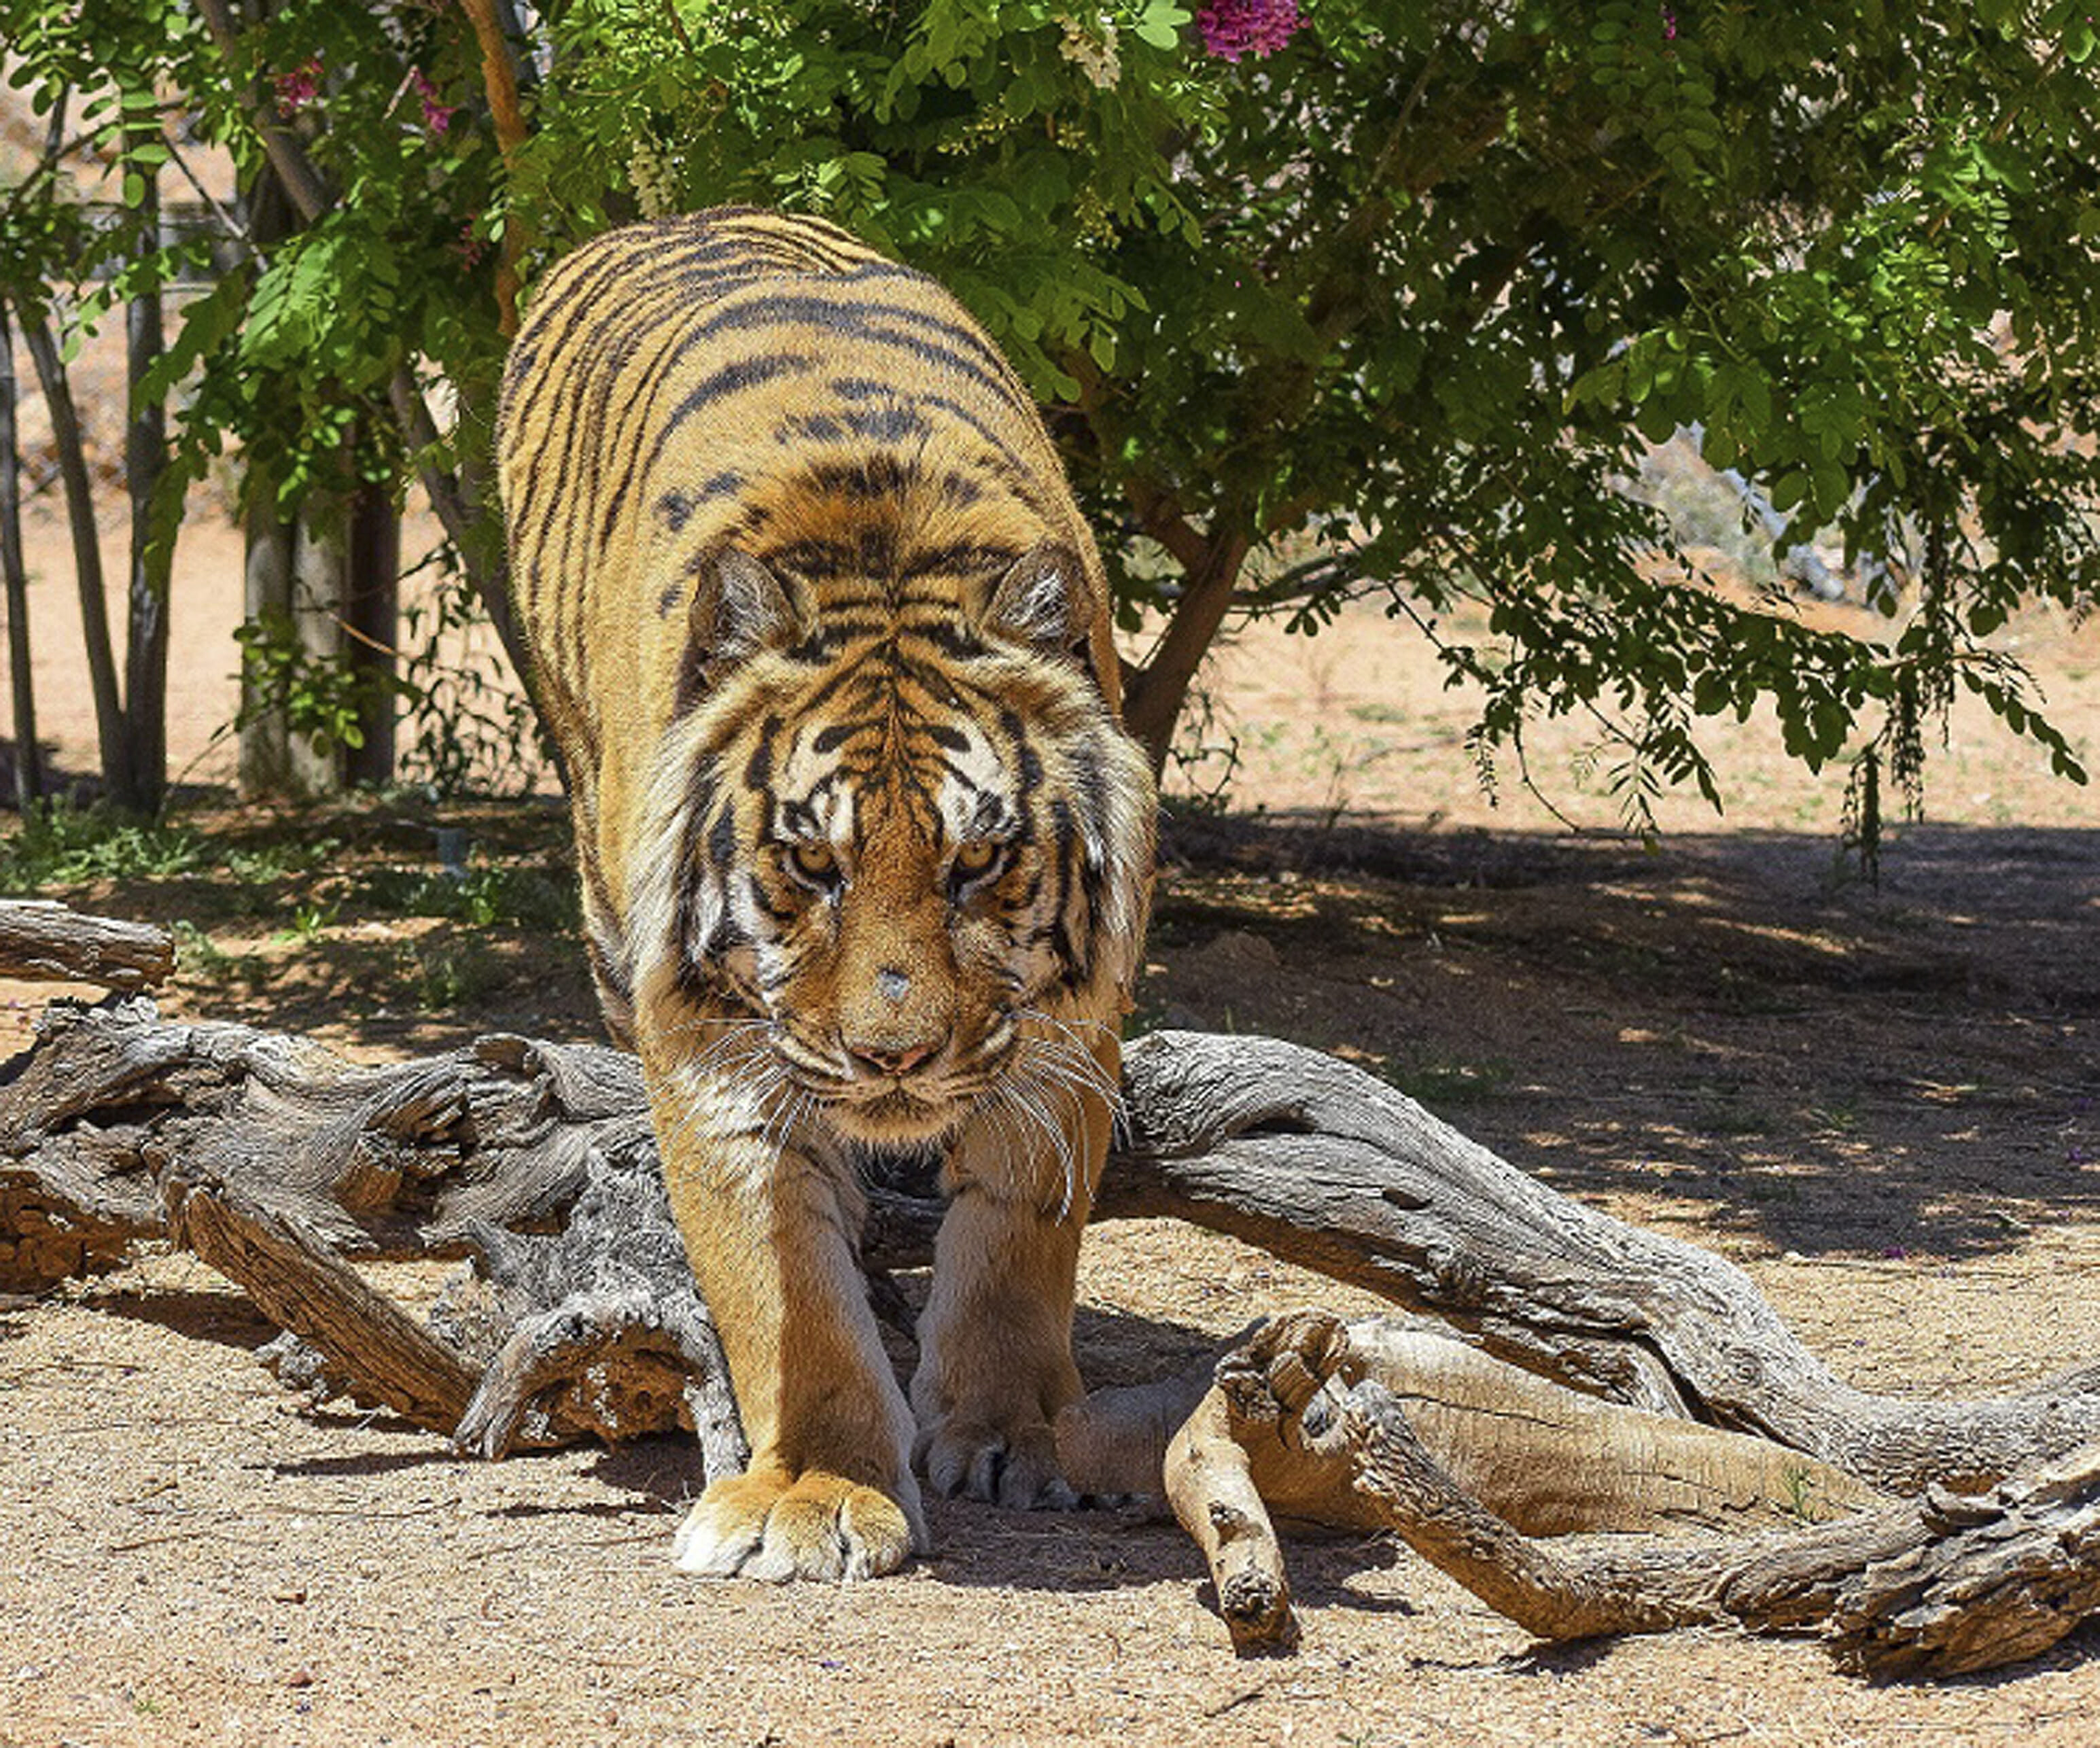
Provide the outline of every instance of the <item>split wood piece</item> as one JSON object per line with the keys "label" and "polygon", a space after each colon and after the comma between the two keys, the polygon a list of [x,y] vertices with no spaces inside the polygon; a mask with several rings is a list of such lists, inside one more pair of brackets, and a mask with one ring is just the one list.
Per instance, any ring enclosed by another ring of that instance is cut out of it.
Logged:
{"label": "split wood piece", "polygon": [[1198,1544],[1212,1577],[1218,1610],[1240,1655],[1289,1651],[1300,1638],[1283,1556],[1263,1494],[1254,1477],[1247,1443],[1237,1437],[1229,1402],[1224,1392],[1215,1389],[1207,1394],[1169,1444],[1163,1466],[1166,1496],[1179,1522]]}
{"label": "split wood piece", "polygon": [[135,991],[164,982],[174,969],[174,948],[171,934],[153,925],[80,913],[57,902],[42,900],[0,900],[0,975],[29,980],[83,982],[109,990]]}
{"label": "split wood piece", "polygon": [[[1644,1536],[1621,1547],[1548,1550],[1459,1483],[1419,1435],[1401,1398],[1361,1368],[1362,1350],[1340,1326],[1304,1317],[1278,1321],[1221,1364],[1220,1385],[1191,1426],[1207,1445],[1222,1438],[1249,1454],[1243,1472],[1259,1480],[1260,1450],[1277,1443],[1348,1470],[1374,1521],[1525,1630],[1555,1641],[1725,1623],[1767,1632],[1820,1631],[1844,1666],[1873,1675],[1945,1676],[2001,1666],[2038,1655],[2100,1610],[2100,1443],[1974,1498],[1932,1488],[1923,1498],[1819,1525],[1718,1542],[1667,1544]],[[1296,1633],[1275,1541],[1235,1522],[1235,1537],[1211,1537],[1222,1605],[1225,1581],[1254,1569],[1284,1602],[1281,1614],[1227,1621],[1241,1649],[1265,1649]],[[1229,1511],[1241,1502],[1237,1480],[1220,1494]]]}
{"label": "split wood piece", "polygon": [[171,1177],[166,1187],[170,1236],[241,1288],[267,1318],[307,1342],[322,1356],[325,1378],[354,1381],[355,1393],[368,1402],[382,1404],[419,1425],[448,1429],[457,1424],[475,1388],[475,1375],[461,1358],[361,1277],[293,1216],[243,1202],[221,1186]]}

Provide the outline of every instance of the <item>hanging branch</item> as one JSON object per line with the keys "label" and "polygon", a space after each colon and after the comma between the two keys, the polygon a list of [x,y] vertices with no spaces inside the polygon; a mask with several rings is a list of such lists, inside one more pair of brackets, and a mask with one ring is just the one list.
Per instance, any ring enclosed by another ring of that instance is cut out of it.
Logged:
{"label": "hanging branch", "polygon": [[[518,155],[528,135],[520,103],[516,63],[496,12],[495,0],[460,0],[474,32],[481,60],[484,86],[506,174],[514,178]],[[497,271],[496,292],[501,333],[509,339],[518,329],[518,263],[527,240],[514,213],[506,215]]]}

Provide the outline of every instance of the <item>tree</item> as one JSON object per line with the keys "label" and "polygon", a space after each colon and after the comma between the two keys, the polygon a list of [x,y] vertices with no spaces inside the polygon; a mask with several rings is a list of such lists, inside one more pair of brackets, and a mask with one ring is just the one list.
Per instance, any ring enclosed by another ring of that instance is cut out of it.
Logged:
{"label": "tree", "polygon": [[[1926,726],[1963,685],[2080,780],[2077,757],[2032,707],[2016,669],[1981,642],[2020,604],[2045,598],[2082,612],[2095,599],[2093,379],[2099,268],[2091,21],[2070,4],[1728,9],[1627,3],[1494,6],[1220,0],[1193,21],[1167,0],[1098,10],[941,0],[908,13],[805,0],[776,8],[556,9],[553,68],[510,192],[547,244],[605,223],[623,161],[644,205],[768,199],[823,209],[946,279],[977,310],[1048,402],[1129,607],[1159,609],[1166,629],[1130,678],[1132,726],[1163,757],[1197,664],[1229,613],[1281,611],[1308,628],[1366,591],[1432,631],[1463,600],[1485,603],[1497,653],[1443,638],[1451,669],[1486,686],[1481,750],[1520,740],[1528,712],[1609,711],[1630,811],[1665,779],[1718,789],[1692,732],[1695,717],[1771,700],[1792,753],[1816,767],[1851,745],[1870,819],[1883,771],[1915,788]],[[1648,441],[1697,422],[1710,461],[1749,472],[1807,527],[1834,523],[1851,550],[1916,547],[1917,580],[1886,643],[1811,631],[1778,602],[1736,602],[1644,562],[1673,541],[1656,514],[1614,488]]]}
{"label": "tree", "polygon": [[[7,19],[10,45],[42,79],[35,99],[48,125],[46,146],[36,166],[0,200],[0,296],[13,307],[45,400],[72,533],[103,778],[117,806],[144,814],[158,810],[166,792],[165,717],[170,576],[181,497],[167,496],[165,388],[155,386],[163,342],[161,288],[182,256],[163,240],[158,183],[168,153],[158,117],[157,77],[183,32],[170,6],[144,6],[111,23],[91,52],[40,18]],[[91,326],[99,313],[119,306],[125,310],[127,388],[124,470],[130,514],[125,657],[121,677],[110,635],[86,446],[66,369],[69,320]],[[121,205],[95,206],[65,172],[70,157],[117,180]],[[73,92],[85,84],[80,138],[66,137]],[[26,699],[27,674],[17,673],[16,685]]]}
{"label": "tree", "polygon": [[[826,213],[946,280],[977,311],[1045,402],[1134,628],[1148,609],[1164,628],[1127,677],[1132,726],[1162,760],[1204,651],[1233,613],[1275,612],[1310,630],[1364,594],[1418,622],[1487,699],[1476,746],[1486,773],[1535,713],[1594,712],[1632,821],[1665,782],[1721,792],[1694,733],[1698,717],[1771,704],[1792,753],[1815,768],[1847,753],[1868,847],[1887,781],[1915,798],[1928,728],[1965,687],[2076,781],[2084,770],[1990,633],[2036,601],[2085,612],[2096,598],[2094,395],[2100,227],[2092,22],[2071,0],[1921,1],[1837,12],[1793,0],[1749,11],[1646,0],[1524,0],[1484,8],[1417,0],[1132,0],[1078,9],[1049,0],[783,0],[767,7],[571,0],[520,13],[496,0],[423,10],[283,0],[259,17],[198,0],[210,32],[181,82],[204,130],[286,179],[303,223],[171,351],[203,373],[177,452],[226,431],[293,466],[351,399],[383,399],[395,420],[386,467],[424,479],[480,598],[508,632],[485,461],[503,330],[540,264],[591,232],[635,214],[748,200]],[[1692,572],[1660,514],[1619,488],[1649,443],[1683,427],[1780,510],[1859,552],[1905,554],[1910,577],[1883,639],[1811,629],[1780,599],[1743,600]],[[289,405],[254,404],[257,374],[307,385]],[[439,377],[457,414],[442,432],[421,391]],[[1486,642],[1451,629],[1467,603],[1485,610]],[[91,33],[103,4],[63,10]]]}

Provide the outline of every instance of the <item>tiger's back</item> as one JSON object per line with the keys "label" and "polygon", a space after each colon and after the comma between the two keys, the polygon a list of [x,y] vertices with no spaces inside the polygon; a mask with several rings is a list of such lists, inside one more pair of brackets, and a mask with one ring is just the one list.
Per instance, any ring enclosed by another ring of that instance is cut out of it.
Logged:
{"label": "tiger's back", "polygon": [[[610,1026],[642,1054],[675,1217],[722,1335],[754,1459],[749,1474],[711,1486],[680,1533],[679,1561],[693,1571],[835,1576],[886,1571],[924,1541],[913,1458],[935,1487],[1023,1505],[1066,1503],[1049,1424],[1079,1388],[1069,1347],[1077,1243],[1108,1142],[1118,1047],[1148,903],[1154,800],[1148,761],[1120,726],[1107,589],[1099,559],[1034,403],[986,336],[942,289],[821,221],[729,209],[607,233],[549,270],[510,356],[496,438],[515,597],[570,787],[590,950]],[[938,1151],[951,1207],[942,1227],[908,1409],[883,1357],[852,1254],[868,1150]]]}

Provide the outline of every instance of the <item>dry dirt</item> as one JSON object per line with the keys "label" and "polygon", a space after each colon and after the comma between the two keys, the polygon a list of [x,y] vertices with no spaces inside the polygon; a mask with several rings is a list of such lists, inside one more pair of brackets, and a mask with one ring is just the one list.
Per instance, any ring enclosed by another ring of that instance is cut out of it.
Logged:
{"label": "dry dirt", "polygon": [[[1194,1550],[1170,1524],[936,1506],[937,1556],[901,1577],[843,1589],[695,1583],[670,1568],[667,1544],[696,1465],[678,1441],[479,1464],[393,1419],[291,1398],[249,1357],[271,1331],[201,1265],[165,1253],[0,1313],[0,1743],[2088,1743],[2100,1739],[2100,1631],[2014,1672],[1935,1686],[1872,1688],[1835,1674],[1815,1644],[1694,1633],[1550,1652],[1383,1540],[1295,1548],[1306,1642],[1295,1658],[1242,1665],[1231,1658]],[[1759,723],[1718,736],[1732,807],[1725,822],[1673,806],[1660,849],[1564,833],[1518,790],[1489,808],[1459,745],[1467,715],[1407,633],[1365,616],[1316,643],[1263,634],[1224,656],[1213,678],[1243,748],[1233,800],[1260,819],[1182,818],[1171,832],[1143,998],[1144,1020],[1280,1033],[1365,1061],[1467,1131],[1575,1196],[1727,1253],[1847,1379],[1889,1392],[1983,1394],[2089,1360],[2100,1340],[2100,836],[2092,794],[2050,783],[2023,748],[1961,713],[1933,774],[1930,823],[1897,835],[1878,889],[1832,878],[1838,783],[1791,770]],[[311,869],[238,893],[212,872],[72,891],[116,912],[199,919],[215,951],[192,957],[168,1006],[321,1032],[342,1048],[380,1056],[504,1027],[587,1037],[593,1024],[574,942],[516,920],[478,927],[364,907],[357,871],[432,862],[434,825],[463,825],[488,852],[558,865],[560,824],[543,808],[419,810],[406,802],[285,821],[222,816],[227,832],[334,845]],[[1094,1382],[1144,1375],[1266,1310],[1344,1298],[1232,1242],[1135,1222],[1089,1235],[1079,1344]],[[222,532],[192,541],[178,596],[179,764],[227,713],[238,556]],[[39,701],[68,769],[92,763],[79,685],[64,664],[70,580],[48,530],[38,538]],[[2038,620],[2018,631],[2062,726],[2100,754],[2100,629]],[[1568,811],[1608,824],[1609,798],[1568,774],[1574,742],[1546,739],[1533,767]],[[19,1044],[41,991],[7,985],[0,1045]]]}

